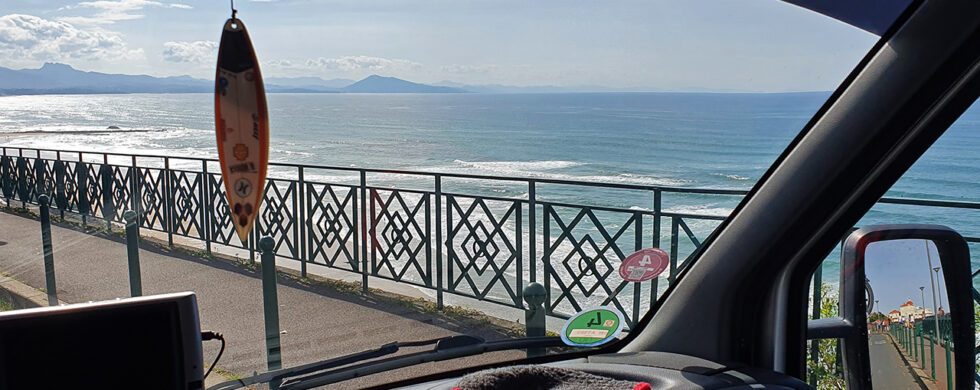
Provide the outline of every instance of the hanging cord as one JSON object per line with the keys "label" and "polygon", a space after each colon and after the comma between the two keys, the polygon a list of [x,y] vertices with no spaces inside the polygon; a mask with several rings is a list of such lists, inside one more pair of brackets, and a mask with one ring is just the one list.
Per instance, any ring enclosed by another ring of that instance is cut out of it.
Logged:
{"label": "hanging cord", "polygon": [[231,19],[236,19],[237,10],[234,7],[234,0],[230,0],[231,6],[232,15],[231,13]]}
{"label": "hanging cord", "polygon": [[207,371],[204,375],[205,380],[215,367],[217,363],[220,359],[222,355],[225,348],[225,340],[222,334],[220,333],[209,331],[205,331],[201,333],[202,341],[206,341],[210,340],[217,339],[221,341],[221,346],[219,351],[217,355]]}

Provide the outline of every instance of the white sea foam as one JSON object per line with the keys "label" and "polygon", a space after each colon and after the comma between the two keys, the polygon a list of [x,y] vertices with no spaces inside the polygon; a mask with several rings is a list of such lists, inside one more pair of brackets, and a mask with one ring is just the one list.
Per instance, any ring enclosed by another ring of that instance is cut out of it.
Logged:
{"label": "white sea foam", "polygon": [[711,206],[709,205],[683,205],[681,206],[673,206],[664,211],[681,214],[704,215],[727,217],[733,210],[732,208]]}
{"label": "white sea foam", "polygon": [[567,168],[585,165],[584,163],[578,162],[557,160],[543,161],[472,161],[454,160],[454,163],[464,167],[472,168],[487,172],[517,175],[531,171],[544,171]]}
{"label": "white sea foam", "polygon": [[719,176],[724,177],[731,180],[740,181],[747,181],[752,179],[750,177],[740,176],[735,174],[713,173],[714,176]]}
{"label": "white sea foam", "polygon": [[584,175],[554,172],[558,170],[588,165],[586,163],[560,160],[532,161],[472,161],[454,160],[455,166],[434,168],[435,171],[444,171],[462,173],[537,178],[558,180],[581,181],[592,182],[660,186],[681,186],[691,182],[688,180],[640,175],[625,173],[610,175]]}

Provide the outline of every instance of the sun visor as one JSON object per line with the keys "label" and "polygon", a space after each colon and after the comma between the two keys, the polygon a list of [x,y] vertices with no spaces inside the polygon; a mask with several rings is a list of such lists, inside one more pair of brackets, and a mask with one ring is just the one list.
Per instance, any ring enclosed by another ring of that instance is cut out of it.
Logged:
{"label": "sun visor", "polygon": [[865,30],[880,36],[889,28],[904,10],[908,7],[913,0],[788,0],[783,1],[811,10]]}

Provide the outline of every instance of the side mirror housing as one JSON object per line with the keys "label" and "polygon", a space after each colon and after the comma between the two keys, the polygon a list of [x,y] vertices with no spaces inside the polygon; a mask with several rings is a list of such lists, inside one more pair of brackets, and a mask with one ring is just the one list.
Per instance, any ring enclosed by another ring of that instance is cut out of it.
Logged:
{"label": "side mirror housing", "polygon": [[[958,388],[974,388],[975,368],[974,304],[969,248],[961,235],[947,227],[936,225],[905,224],[867,226],[852,232],[844,242],[840,266],[839,317],[808,321],[808,339],[841,338],[844,379],[850,389],[871,389],[874,382],[880,382],[887,375],[882,371],[888,369],[880,354],[904,355],[905,364],[913,365],[917,363],[926,369],[924,340],[930,340],[931,358],[935,360],[936,349],[950,351],[953,369],[950,376]],[[874,310],[875,321],[867,320]],[[872,355],[879,356],[873,365]],[[944,309],[940,302],[949,302]],[[909,368],[910,377],[916,374]],[[937,369],[933,363],[933,377]],[[884,382],[874,387],[887,386]],[[905,304],[896,304],[898,298]]]}

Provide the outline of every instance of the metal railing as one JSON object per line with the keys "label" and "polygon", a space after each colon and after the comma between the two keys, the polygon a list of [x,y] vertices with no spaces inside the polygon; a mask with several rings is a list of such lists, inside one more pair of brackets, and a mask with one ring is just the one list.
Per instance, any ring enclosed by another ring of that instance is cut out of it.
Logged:
{"label": "metal railing", "polygon": [[[280,163],[271,163],[261,209],[250,239],[243,245],[234,233],[218,162],[214,159],[169,156],[0,147],[0,193],[9,203],[36,204],[41,194],[49,194],[58,212],[80,215],[85,223],[94,218],[110,225],[123,222],[123,210],[135,210],[140,228],[165,233],[171,245],[175,236],[200,240],[210,254],[214,245],[249,249],[253,260],[257,237],[272,236],[278,256],[299,261],[302,274],[317,266],[361,274],[363,288],[367,290],[369,276],[410,284],[431,292],[441,307],[446,293],[513,308],[527,309],[522,293],[527,282],[544,283],[546,294],[544,305],[549,316],[564,318],[589,306],[612,305],[624,313],[630,328],[648,310],[660,294],[689,263],[690,256],[702,245],[698,234],[707,235],[726,216],[679,211],[663,206],[688,197],[720,197],[733,204],[748,192],[739,190],[705,189],[450,173],[439,173]],[[671,261],[664,276],[642,283],[627,282],[617,276],[617,266],[630,252],[649,247],[664,247]],[[624,207],[601,197],[579,204],[554,194],[584,190],[627,191],[636,202]],[[980,203],[951,202],[884,198],[881,203],[980,209]],[[487,187],[519,188],[524,194],[512,198],[487,194]]]}
{"label": "metal railing", "polygon": [[[446,293],[525,310],[522,291],[527,282],[540,282],[546,286],[545,307],[549,316],[564,318],[588,306],[613,305],[626,314],[628,325],[634,324],[665,287],[660,280],[630,284],[615,275],[620,261],[635,250],[666,244],[671,262],[663,280],[671,284],[701,243],[689,224],[693,221],[721,222],[725,216],[670,211],[663,207],[663,198],[674,195],[741,197],[746,191],[682,188],[545,179],[272,163],[254,232],[246,244],[241,243],[233,229],[218,163],[216,159],[3,147],[0,157],[0,191],[9,204],[37,204],[39,195],[49,194],[58,213],[80,215],[84,222],[123,223],[123,210],[132,209],[138,214],[140,228],[165,233],[171,245],[175,236],[199,239],[210,254],[213,244],[248,249],[254,258],[256,237],[273,236],[276,255],[299,261],[304,277],[311,265],[359,273],[366,290],[369,277],[383,278],[433,291],[440,307]],[[647,208],[570,203],[540,192],[550,186],[642,192]],[[497,197],[469,187],[444,185],[447,180],[505,183],[526,189],[523,197]],[[348,176],[318,179],[326,171]],[[392,186],[408,178],[412,185]]]}

